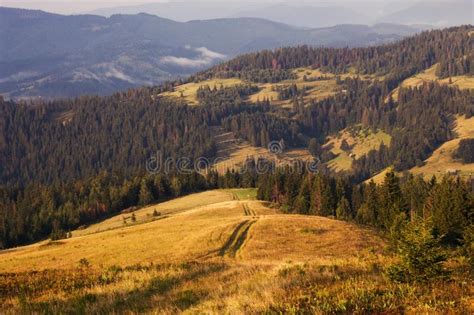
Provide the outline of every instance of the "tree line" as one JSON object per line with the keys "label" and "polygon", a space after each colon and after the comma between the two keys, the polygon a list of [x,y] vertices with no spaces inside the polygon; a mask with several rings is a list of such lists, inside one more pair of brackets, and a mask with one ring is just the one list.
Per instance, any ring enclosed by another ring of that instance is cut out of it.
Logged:
{"label": "tree line", "polygon": [[[472,31],[472,26],[461,26],[442,30],[427,31],[415,36],[393,43],[374,47],[360,48],[346,48],[342,49],[330,48],[317,48],[306,46],[280,48],[273,50],[266,50],[241,56],[196,75],[196,77],[205,77],[211,75],[219,76],[231,73],[242,73],[259,69],[276,71],[310,66],[335,73],[346,73],[351,67],[361,74],[396,74],[405,73],[406,77],[426,69],[439,62],[442,64],[441,69],[452,68],[451,64],[463,64],[456,67],[456,75],[471,73],[472,62],[466,62],[472,60],[472,41],[468,31]],[[463,61],[464,56],[469,56],[467,61]]]}
{"label": "tree line", "polygon": [[82,226],[87,225],[117,214],[126,209],[139,207],[200,191],[217,188],[219,184],[224,185],[224,181],[219,182],[219,177],[217,173],[211,171],[205,176],[190,170],[184,173],[156,174],[143,173],[130,177],[117,173],[104,172],[89,178],[68,183],[51,185],[31,184],[23,188],[17,187],[0,187],[0,248],[6,248],[31,243],[48,237],[57,238],[65,238],[67,232]]}
{"label": "tree line", "polygon": [[343,220],[352,221],[378,228],[397,238],[401,227],[408,221],[422,220],[430,224],[437,235],[441,237],[444,242],[451,244],[460,244],[466,232],[474,226],[474,181],[464,181],[458,178],[450,177],[445,177],[439,180],[432,178],[429,182],[420,177],[410,176],[399,178],[392,172],[388,172],[380,185],[376,185],[373,181],[368,183],[354,184],[349,178],[335,177],[322,173],[306,173],[304,176],[290,167],[285,167],[273,172],[261,175],[258,179],[258,198],[279,204],[283,210],[293,213],[331,217]]}

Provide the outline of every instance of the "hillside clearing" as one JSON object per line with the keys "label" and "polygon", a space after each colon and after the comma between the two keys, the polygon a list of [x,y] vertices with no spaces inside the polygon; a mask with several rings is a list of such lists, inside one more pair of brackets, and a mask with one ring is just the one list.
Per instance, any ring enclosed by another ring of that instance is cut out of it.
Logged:
{"label": "hillside clearing", "polygon": [[[328,166],[333,170],[337,172],[340,171],[347,171],[351,169],[353,159],[359,158],[372,150],[378,150],[382,143],[390,147],[391,140],[391,136],[380,130],[375,131],[358,126],[344,130],[336,135],[328,138],[326,143],[323,147],[330,150],[333,154],[337,155],[337,157],[328,162]],[[341,149],[341,145],[344,139],[349,146],[346,150]]]}
{"label": "hillside clearing", "polygon": [[422,174],[426,178],[431,178],[433,175],[438,177],[447,174],[448,170],[456,170],[462,176],[474,176],[474,164],[463,164],[453,158],[453,155],[459,146],[459,142],[463,139],[474,138],[474,116],[468,119],[463,116],[458,116],[456,119],[456,124],[455,131],[457,135],[455,139],[446,142],[433,152],[433,153],[428,159],[424,161],[424,165],[420,167],[415,167],[410,170],[413,174]]}
{"label": "hillside clearing", "polygon": [[249,96],[248,100],[253,103],[267,99],[271,101],[274,105],[285,107],[291,106],[292,100],[278,100],[278,94],[277,89],[296,85],[300,90],[306,89],[304,99],[307,103],[311,100],[322,100],[343,91],[343,87],[335,82],[337,76],[343,80],[347,78],[359,78],[363,80],[383,79],[383,76],[371,75],[359,75],[354,72],[350,72],[337,75],[309,67],[293,69],[292,72],[296,75],[295,79],[284,80],[277,83],[257,83],[249,82],[236,78],[231,78],[223,79],[217,78],[183,84],[175,87],[174,92],[163,92],[161,96],[177,98],[181,99],[190,105],[198,105],[197,94],[197,90],[203,86],[208,86],[212,89],[215,87],[230,87],[241,84],[249,84],[256,85],[259,89],[259,91]]}
{"label": "hillside clearing", "polygon": [[212,89],[222,87],[229,87],[244,83],[241,79],[233,78],[229,79],[211,79],[195,83],[188,83],[175,87],[175,91],[171,92],[165,92],[161,94],[161,96],[178,98],[184,100],[187,104],[192,105],[198,105],[199,103],[197,99],[197,92],[199,88],[204,86],[208,86]]}
{"label": "hillside clearing", "polygon": [[293,161],[298,160],[308,161],[313,159],[308,150],[304,148],[300,148],[288,149],[279,154],[273,154],[266,148],[253,146],[247,141],[235,138],[233,133],[224,131],[222,128],[214,128],[214,137],[217,147],[217,157],[213,166],[213,168],[223,175],[228,169],[240,169],[249,158],[264,158],[273,161],[277,161],[279,165],[284,165],[291,164]]}
{"label": "hillside clearing", "polygon": [[[410,169],[410,173],[417,175],[422,175],[425,179],[429,179],[434,176],[439,178],[448,174],[448,171],[456,171],[457,175],[464,177],[470,177],[474,176],[474,164],[463,164],[453,158],[453,155],[459,147],[460,140],[465,139],[474,138],[474,116],[468,119],[464,116],[457,116],[454,130],[456,134],[456,138],[446,142],[436,149],[429,158],[424,161],[424,165]],[[391,166],[366,181],[366,184],[372,180],[378,184],[382,183],[386,173],[392,170]]]}
{"label": "hillside clearing", "polygon": [[[73,236],[80,236],[118,228],[134,224],[148,222],[165,218],[172,214],[174,214],[194,208],[204,206],[221,202],[234,200],[233,199],[232,193],[221,190],[215,190],[194,194],[187,196],[160,203],[156,205],[144,207],[135,211],[125,212],[105,220],[101,222],[73,232]],[[132,213],[135,215],[136,223],[131,222],[131,217]],[[153,217],[153,213],[155,211],[159,212],[159,217]]]}

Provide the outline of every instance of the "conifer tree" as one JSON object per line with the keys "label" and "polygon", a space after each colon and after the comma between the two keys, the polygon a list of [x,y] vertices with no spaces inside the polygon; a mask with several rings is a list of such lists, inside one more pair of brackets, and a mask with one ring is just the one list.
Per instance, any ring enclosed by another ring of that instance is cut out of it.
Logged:
{"label": "conifer tree", "polygon": [[147,179],[143,179],[140,187],[139,198],[139,204],[142,205],[147,205],[153,202],[154,200],[150,185],[150,184]]}
{"label": "conifer tree", "polygon": [[408,224],[401,234],[401,238],[398,243],[398,251],[400,259],[399,263],[390,266],[387,271],[389,276],[393,281],[402,282],[424,282],[447,276],[447,272],[443,265],[447,258],[440,244],[440,239],[434,236],[433,231],[427,223],[418,221]]}
{"label": "conifer tree", "polygon": [[336,218],[342,220],[348,220],[346,221],[352,220],[352,213],[349,202],[345,197],[342,197],[338,204],[336,211]]}

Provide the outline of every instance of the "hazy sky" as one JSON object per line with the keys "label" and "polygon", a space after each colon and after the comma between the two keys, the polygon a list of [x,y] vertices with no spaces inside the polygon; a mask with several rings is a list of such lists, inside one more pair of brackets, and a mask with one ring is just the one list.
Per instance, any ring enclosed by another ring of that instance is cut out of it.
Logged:
{"label": "hazy sky", "polygon": [[378,5],[381,3],[400,2],[415,2],[408,0],[325,0],[253,0],[245,0],[241,1],[235,0],[153,0],[78,0],[71,1],[57,0],[36,1],[20,0],[0,0],[0,6],[34,9],[40,9],[46,11],[66,14],[86,12],[105,7],[112,7],[130,5],[137,5],[146,3],[169,2],[245,2],[276,3],[297,4],[301,3],[317,5],[326,5],[349,4],[366,3],[371,2]]}

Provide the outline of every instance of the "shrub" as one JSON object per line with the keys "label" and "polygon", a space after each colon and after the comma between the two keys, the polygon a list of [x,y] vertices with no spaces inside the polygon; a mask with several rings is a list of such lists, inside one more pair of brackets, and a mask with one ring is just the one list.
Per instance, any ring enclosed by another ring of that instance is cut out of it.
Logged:
{"label": "shrub", "polygon": [[84,258],[81,258],[79,262],[80,267],[82,267],[86,268],[90,267],[90,263],[88,259]]}
{"label": "shrub", "polygon": [[446,261],[447,257],[440,245],[440,238],[434,237],[432,228],[423,222],[409,223],[403,230],[398,243],[398,250],[400,258],[400,262],[389,267],[387,273],[391,280],[397,282],[426,282],[438,278],[442,278],[447,276],[447,272],[442,265]]}
{"label": "shrub", "polygon": [[55,241],[68,238],[68,236],[67,232],[63,230],[57,222],[54,222],[52,231],[50,235],[51,240],[54,241]]}

